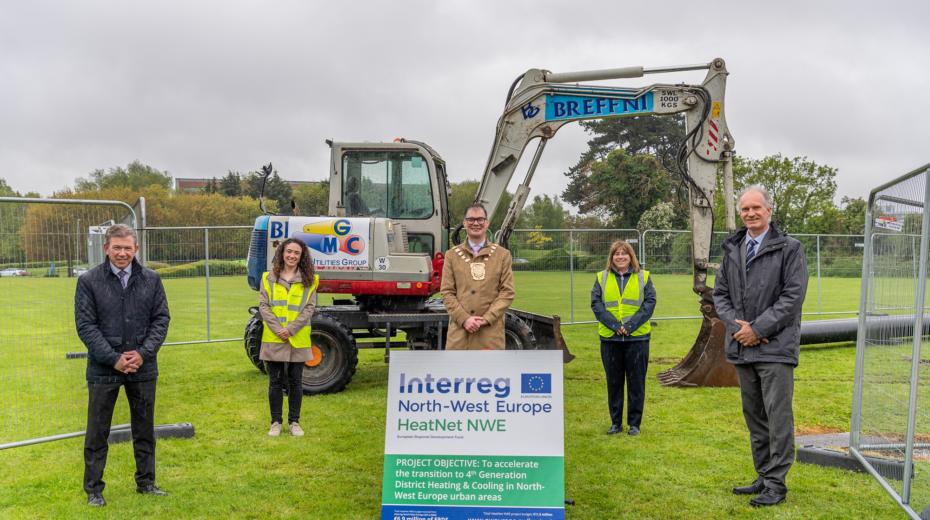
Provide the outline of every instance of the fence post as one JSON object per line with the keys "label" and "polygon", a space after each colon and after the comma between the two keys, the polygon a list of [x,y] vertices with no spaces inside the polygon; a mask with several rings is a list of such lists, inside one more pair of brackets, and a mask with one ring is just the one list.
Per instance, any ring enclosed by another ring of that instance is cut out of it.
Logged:
{"label": "fence post", "polygon": [[210,300],[210,281],[209,262],[210,258],[209,239],[209,228],[204,227],[204,247],[205,269],[206,308],[206,338],[209,342],[211,338],[210,321],[211,323]]}
{"label": "fence post", "polygon": [[[915,319],[913,333],[909,398],[905,453],[904,458],[904,471],[902,492],[901,496],[902,502],[906,504],[910,502],[912,482],[912,470],[914,462],[913,452],[915,436],[918,386],[920,378],[921,351],[923,340],[923,319],[926,300],[926,289],[928,258],[928,242],[930,242],[930,214],[924,205],[922,218],[919,267],[914,312]],[[927,172],[924,172],[924,204],[930,200],[930,184]]]}
{"label": "fence post", "polygon": [[573,230],[569,228],[569,244],[570,266],[570,280],[569,287],[570,295],[569,293],[570,303],[570,319],[573,323],[575,321],[574,312],[574,289],[573,285],[574,269],[573,256],[574,258],[573,235]]}
{"label": "fence post", "polygon": [[816,249],[817,271],[817,311],[818,313],[822,312],[821,305],[821,252],[820,233],[816,237]]}
{"label": "fence post", "polygon": [[640,250],[640,258],[639,258],[642,268],[645,269],[647,268],[647,262],[645,253],[646,247],[645,249],[646,235],[650,230],[644,230],[641,235]]}

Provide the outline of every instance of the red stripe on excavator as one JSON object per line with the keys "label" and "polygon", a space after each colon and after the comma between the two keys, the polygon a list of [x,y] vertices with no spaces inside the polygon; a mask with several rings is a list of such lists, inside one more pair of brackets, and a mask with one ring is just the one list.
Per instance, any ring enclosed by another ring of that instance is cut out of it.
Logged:
{"label": "red stripe on excavator", "polygon": [[711,119],[708,120],[708,121],[713,129],[715,131],[719,131],[718,127],[715,122]]}
{"label": "red stripe on excavator", "polygon": [[708,131],[709,135],[713,140],[714,142],[718,141],[718,137],[717,136],[713,131]]}
{"label": "red stripe on excavator", "polygon": [[368,281],[346,280],[321,280],[319,286],[318,293],[365,295],[414,295],[429,296],[435,292],[430,282],[418,281]]}

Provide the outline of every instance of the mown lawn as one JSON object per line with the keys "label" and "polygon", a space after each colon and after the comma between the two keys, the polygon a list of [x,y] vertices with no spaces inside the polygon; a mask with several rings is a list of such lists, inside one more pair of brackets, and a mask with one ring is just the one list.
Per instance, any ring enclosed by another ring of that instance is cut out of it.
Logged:
{"label": "mown lawn", "polygon": [[[158,423],[193,422],[195,438],[158,441],[158,483],[172,493],[166,498],[141,497],[134,492],[131,445],[113,445],[106,475],[108,508],[89,512],[82,489],[82,438],[0,451],[0,518],[74,517],[281,518],[378,518],[380,502],[387,370],[380,350],[362,350],[358,372],[346,392],[305,399],[305,438],[267,438],[267,380],[246,359],[239,341],[219,344],[166,346],[159,356]],[[730,486],[750,481],[753,472],[737,389],[667,388],[658,385],[654,374],[673,366],[690,349],[697,321],[662,321],[654,330],[642,436],[604,436],[608,424],[603,376],[594,325],[565,326],[563,333],[577,359],[565,367],[566,495],[577,503],[567,508],[568,519],[654,518],[900,518],[900,512],[870,476],[797,463],[789,475],[790,494],[787,504],[765,511],[752,510],[747,499],[730,494]],[[71,310],[73,282],[58,280],[43,286],[32,280],[30,302],[41,302],[42,314],[12,297],[25,294],[22,280],[0,279],[0,395],[3,405],[0,442],[83,429],[86,394],[83,384],[84,360],[66,360],[64,353],[84,350],[74,337]],[[799,432],[849,430],[855,350],[848,345],[805,347],[796,376],[796,427]],[[212,337],[238,337],[255,297],[240,277],[211,279]],[[181,341],[205,336],[203,279],[165,281],[174,317],[170,340]],[[567,316],[570,305],[562,276],[555,273],[517,273],[518,308]],[[656,276],[660,315],[696,314],[689,277]],[[846,310],[858,302],[858,282],[853,279],[831,280],[830,309]],[[591,284],[575,283],[576,317],[589,314],[587,296]],[[914,504],[930,501],[926,475],[917,475]],[[121,399],[114,424],[128,422],[128,409]]]}

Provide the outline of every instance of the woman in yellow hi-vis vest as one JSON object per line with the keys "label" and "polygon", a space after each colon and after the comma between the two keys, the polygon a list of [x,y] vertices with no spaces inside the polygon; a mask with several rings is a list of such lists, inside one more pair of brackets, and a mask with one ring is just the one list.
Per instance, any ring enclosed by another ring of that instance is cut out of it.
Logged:
{"label": "woman in yellow hi-vis vest", "polygon": [[649,272],[642,270],[632,246],[625,241],[617,240],[611,245],[605,270],[598,273],[591,292],[591,307],[598,321],[601,356],[606,376],[609,409],[612,424],[606,434],[613,435],[623,431],[624,379],[627,387],[627,413],[628,435],[639,435],[645,400],[645,382],[649,355],[650,319],[655,309],[656,295]]}
{"label": "woman in yellow hi-vis vest", "polygon": [[269,375],[269,400],[272,425],[267,435],[278,436],[282,429],[283,390],[286,384],[288,391],[288,429],[292,436],[303,436],[304,432],[299,424],[303,390],[301,381],[304,364],[312,358],[310,321],[315,308],[319,278],[315,273],[312,257],[307,247],[302,241],[292,238],[286,240],[278,246],[272,261],[272,270],[263,274],[259,295],[259,309],[264,325],[259,359],[266,361]]}

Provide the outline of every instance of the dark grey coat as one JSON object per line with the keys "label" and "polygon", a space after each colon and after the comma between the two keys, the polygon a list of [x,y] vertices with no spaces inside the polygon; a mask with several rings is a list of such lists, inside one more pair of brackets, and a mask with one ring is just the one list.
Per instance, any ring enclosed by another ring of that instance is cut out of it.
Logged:
{"label": "dark grey coat", "polygon": [[[743,227],[725,240],[722,264],[716,275],[714,298],[717,312],[727,327],[726,353],[728,361],[737,364],[760,362],[775,362],[798,365],[799,355],[801,308],[805,297],[808,279],[805,256],[801,243],[779,230],[774,224],[770,224],[768,233],[748,271],[744,270],[741,249],[747,230]],[[754,347],[743,347],[731,336],[741,328],[736,323],[737,318],[749,322],[756,335],[769,341]]]}
{"label": "dark grey coat", "polygon": [[[97,383],[119,383],[129,381],[143,381],[157,379],[157,353],[165,339],[170,319],[164,288],[159,275],[153,271],[145,268],[134,259],[131,273],[125,291],[118,278],[112,271],[108,260],[86,272],[78,278],[75,296],[75,321],[78,335],[88,350],[87,381]],[[113,368],[121,353],[137,349],[144,361],[138,371],[132,374],[123,374]]]}

